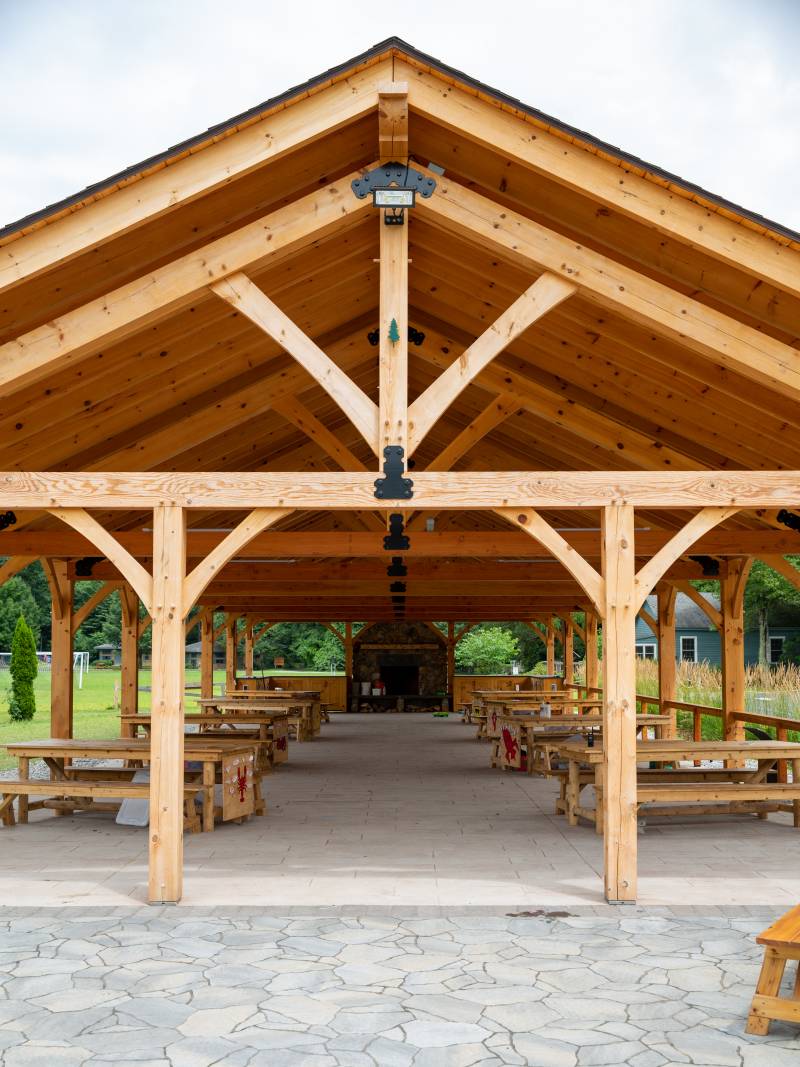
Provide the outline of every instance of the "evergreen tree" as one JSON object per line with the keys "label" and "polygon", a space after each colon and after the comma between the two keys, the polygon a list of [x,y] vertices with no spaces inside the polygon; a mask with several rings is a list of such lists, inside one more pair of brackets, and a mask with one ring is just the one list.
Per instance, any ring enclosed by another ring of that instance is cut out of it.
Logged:
{"label": "evergreen tree", "polygon": [[36,711],[33,683],[38,673],[38,664],[34,637],[24,617],[19,616],[12,640],[12,649],[10,669],[12,684],[9,712],[11,718],[15,720],[32,720]]}
{"label": "evergreen tree", "polygon": [[29,586],[22,576],[18,575],[6,582],[0,589],[0,651],[9,652],[12,647],[12,642],[19,617],[23,617],[27,620],[33,633],[34,643],[39,641],[39,609]]}

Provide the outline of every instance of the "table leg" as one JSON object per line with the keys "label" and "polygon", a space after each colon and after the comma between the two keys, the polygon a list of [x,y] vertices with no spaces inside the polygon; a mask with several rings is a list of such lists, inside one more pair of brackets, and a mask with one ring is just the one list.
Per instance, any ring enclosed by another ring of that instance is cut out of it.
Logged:
{"label": "table leg", "polygon": [[604,805],[603,801],[604,791],[604,764],[600,763],[595,766],[595,827],[597,835],[603,835],[604,831]]}
{"label": "table leg", "polygon": [[[28,823],[28,819],[29,799],[27,794],[20,794],[18,798],[18,820],[20,824]],[[20,780],[29,780],[29,757],[24,757],[20,756],[18,760],[18,775]]]}
{"label": "table leg", "polygon": [[214,813],[215,774],[216,766],[213,760],[203,761],[203,787],[202,794],[203,798],[202,825],[203,832],[213,832],[215,818]]}
{"label": "table leg", "polygon": [[[778,994],[786,963],[786,958],[781,956],[776,949],[767,946],[756,988],[756,997],[763,996],[773,997]],[[760,1013],[755,1007],[751,1006],[746,1029],[747,1033],[765,1036],[769,1032],[770,1021],[769,1017]]]}
{"label": "table leg", "polygon": [[578,804],[579,798],[580,763],[574,759],[569,759],[568,768],[567,805],[567,815],[569,824],[573,826],[577,824],[577,814],[576,809]]}
{"label": "table leg", "polygon": [[[800,785],[800,759],[792,759],[792,779],[795,786]],[[793,800],[793,824],[795,828],[800,828],[800,800]]]}

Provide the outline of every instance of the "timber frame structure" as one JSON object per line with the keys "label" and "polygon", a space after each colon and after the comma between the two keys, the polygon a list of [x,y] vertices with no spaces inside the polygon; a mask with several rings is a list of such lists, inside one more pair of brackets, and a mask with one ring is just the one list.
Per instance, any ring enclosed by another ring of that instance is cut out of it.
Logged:
{"label": "timber frame structure", "polygon": [[[800,535],[782,521],[800,502],[800,237],[482,85],[392,38],[319,78],[0,232],[0,505],[17,520],[0,535],[0,582],[40,558],[51,586],[53,606],[53,736],[72,736],[72,635],[91,607],[73,611],[73,583],[88,575],[106,581],[91,606],[115,588],[122,594],[123,711],[136,711],[136,648],[144,625],[153,627],[150,900],[179,901],[182,889],[183,652],[185,627],[200,622],[205,693],[211,686],[212,611],[226,611],[229,648],[242,617],[250,660],[257,626],[283,620],[342,621],[349,660],[354,622],[398,618],[448,622],[448,651],[479,620],[520,620],[545,627],[550,659],[557,629],[567,650],[576,632],[587,641],[587,686],[598,686],[597,627],[603,627],[605,894],[610,902],[636,900],[635,618],[657,590],[662,696],[674,699],[674,595],[713,561],[721,582],[725,730],[735,737],[743,704],[742,596],[751,559],[762,557],[798,584],[798,573],[783,556],[800,549]],[[390,160],[412,165],[437,186],[394,227],[350,183]],[[403,458],[413,497],[376,496],[387,445]],[[388,515],[401,515],[407,548],[386,549]],[[407,571],[398,584],[387,571],[396,556]]]}

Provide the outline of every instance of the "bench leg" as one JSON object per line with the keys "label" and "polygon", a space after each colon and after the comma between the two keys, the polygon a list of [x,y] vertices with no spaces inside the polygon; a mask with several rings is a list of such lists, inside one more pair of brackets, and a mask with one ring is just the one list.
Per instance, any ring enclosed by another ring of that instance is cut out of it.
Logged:
{"label": "bench leg", "polygon": [[[786,965],[786,960],[775,948],[766,948],[761,970],[756,987],[756,996],[767,996],[772,997],[777,996]],[[755,1007],[751,1006],[746,1029],[747,1033],[764,1036],[768,1033],[771,1020],[768,1016],[761,1014]]]}
{"label": "bench leg", "polygon": [[203,764],[203,786],[202,795],[203,799],[202,812],[202,826],[203,832],[210,832],[214,831],[215,809],[215,763],[206,760]]}
{"label": "bench leg", "polygon": [[568,781],[566,798],[567,800],[567,814],[569,825],[577,825],[577,814],[576,810],[579,801],[580,787],[579,781],[580,777],[580,764],[575,760],[570,759],[568,766]]}
{"label": "bench leg", "polygon": [[[20,794],[18,800],[18,806],[17,813],[20,824],[28,824],[29,799],[26,794]],[[19,757],[18,762],[18,766],[19,778],[23,780],[29,779],[29,757]]]}
{"label": "bench leg", "polygon": [[[800,784],[800,759],[794,759],[792,762],[792,777],[794,785]],[[800,828],[800,799],[793,801],[793,824],[795,828]]]}
{"label": "bench leg", "polygon": [[14,798],[14,794],[9,794],[4,796],[0,792],[0,821],[2,825],[10,827],[15,825],[15,819],[13,806]]}

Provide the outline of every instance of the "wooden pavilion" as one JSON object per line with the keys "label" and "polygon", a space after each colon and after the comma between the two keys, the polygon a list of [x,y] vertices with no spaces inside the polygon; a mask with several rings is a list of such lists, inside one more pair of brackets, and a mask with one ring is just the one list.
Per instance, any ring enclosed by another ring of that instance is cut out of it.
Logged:
{"label": "wooden pavilion", "polygon": [[[572,613],[586,611],[587,685],[598,685],[597,626],[603,627],[605,892],[611,902],[636,899],[635,621],[649,593],[657,591],[662,698],[674,697],[674,592],[707,572],[720,577],[726,735],[742,730],[732,713],[743,708],[742,599],[750,561],[758,556],[798,582],[784,554],[800,550],[796,509],[800,503],[800,237],[448,68],[393,38],[316,79],[0,231],[0,489],[2,580],[41,558],[52,587],[53,617],[52,735],[69,738],[72,730],[72,633],[87,611],[114,588],[122,594],[123,711],[137,710],[136,645],[144,625],[153,629],[150,900],[181,899],[184,634],[191,611],[200,612],[206,692],[210,683],[214,609],[247,619],[249,648],[256,623],[284,620],[344,621],[351,656],[353,620],[447,620],[450,656],[463,625],[480,620],[562,620],[565,647],[578,627]],[[73,610],[73,582],[88,575],[107,582],[89,605]],[[377,207],[391,176],[390,202],[415,194],[414,207]]]}

